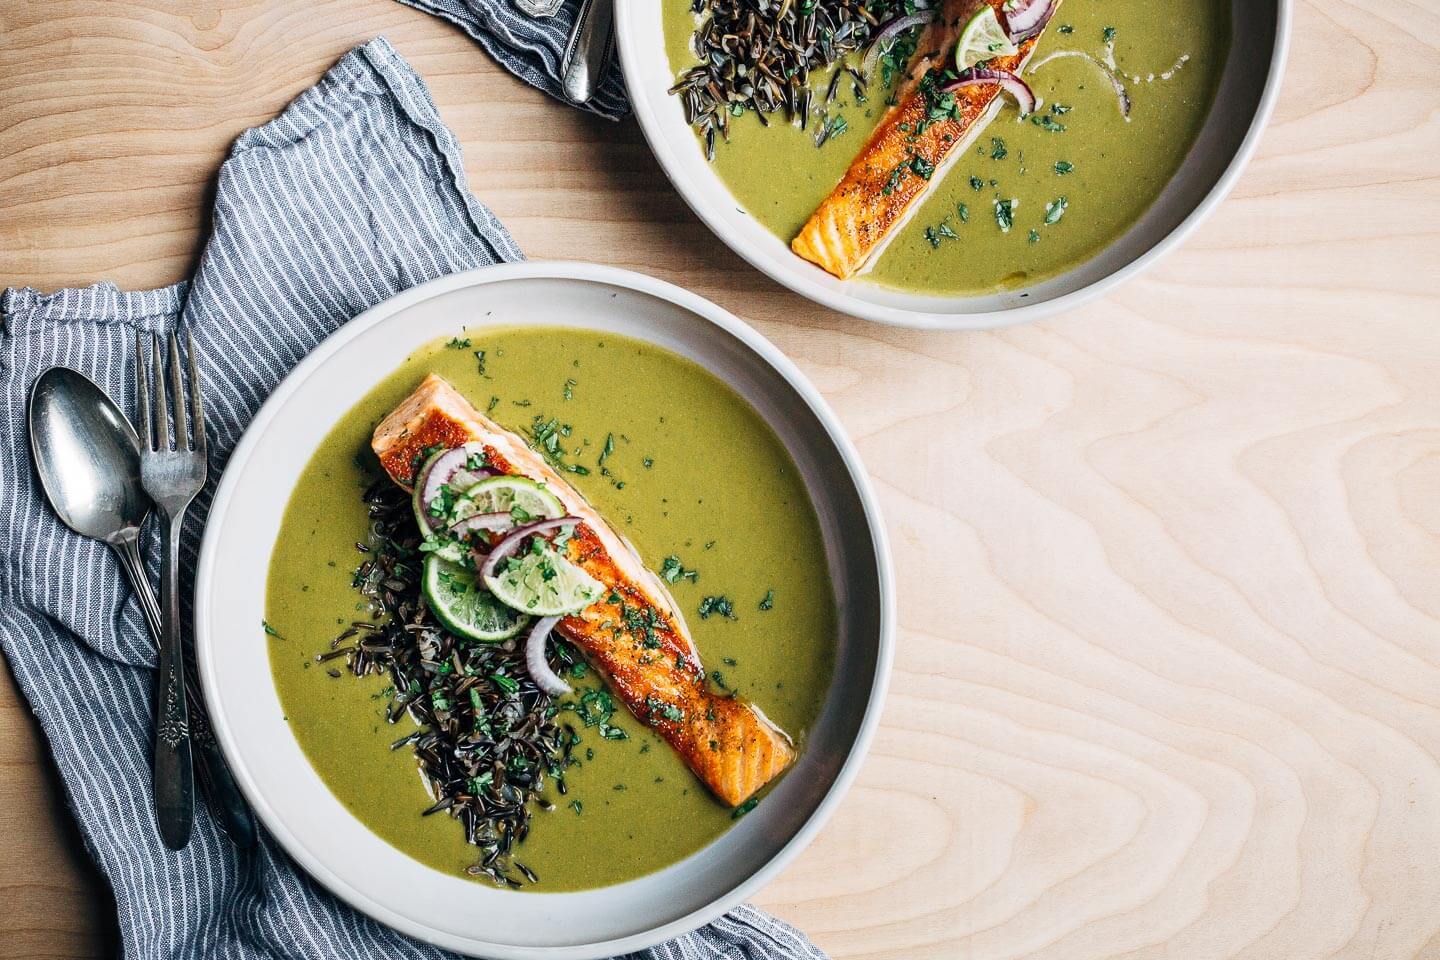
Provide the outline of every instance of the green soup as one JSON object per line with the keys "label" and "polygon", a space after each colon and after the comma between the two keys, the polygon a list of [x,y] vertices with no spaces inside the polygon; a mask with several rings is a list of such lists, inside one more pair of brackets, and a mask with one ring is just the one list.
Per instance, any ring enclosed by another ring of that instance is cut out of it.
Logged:
{"label": "green soup", "polygon": [[[992,292],[1024,286],[1049,278],[1089,258],[1119,237],[1153,202],[1182,163],[1206,117],[1229,43],[1228,0],[1065,0],[1043,36],[1024,78],[1041,100],[1037,113],[1023,120],[1009,103],[931,190],[862,280],[906,291],[943,294]],[[836,98],[805,132],[777,118],[763,127],[749,111],[730,121],[731,143],[716,143],[714,168],[748,213],[788,244],[835,186],[886,111],[887,90],[876,79],[863,95],[845,78]],[[663,3],[668,57],[677,76],[696,62],[690,44],[698,20],[689,3]],[[1121,115],[1112,83],[1096,65],[1078,57],[1046,58],[1059,51],[1082,51],[1103,61],[1112,55],[1132,102],[1128,121]],[[815,125],[843,118],[844,132],[816,146]],[[815,75],[816,104],[823,103],[831,75],[827,69]]]}
{"label": "green soup", "polygon": [[[267,620],[273,677],[291,730],[322,779],[351,812],[388,843],[436,869],[459,875],[478,858],[454,819],[420,814],[430,804],[409,749],[389,746],[415,728],[409,719],[386,723],[385,678],[358,678],[314,658],[368,609],[351,582],[369,521],[360,494],[381,472],[367,445],[374,425],[430,372],[439,373],[504,426],[522,433],[537,415],[569,425],[567,448],[592,472],[569,479],[634,545],[652,570],[673,555],[698,575],[670,587],[712,676],[754,702],[801,744],[821,705],[832,672],[835,619],[833,596],[816,518],[796,468],[774,433],[735,392],[695,364],[663,349],[621,336],[569,329],[486,329],[425,347],[408,358],[340,421],[305,468],[287,507],[268,571]],[[551,796],[555,810],[537,810],[517,856],[539,876],[534,890],[575,890],[621,882],[672,864],[715,839],[736,821],[732,811],[715,801],[666,743],[620,708],[613,719],[629,738],[609,741],[583,729],[565,798]],[[706,596],[731,599],[734,617],[697,615]],[[575,684],[577,695],[599,683],[592,675]]]}

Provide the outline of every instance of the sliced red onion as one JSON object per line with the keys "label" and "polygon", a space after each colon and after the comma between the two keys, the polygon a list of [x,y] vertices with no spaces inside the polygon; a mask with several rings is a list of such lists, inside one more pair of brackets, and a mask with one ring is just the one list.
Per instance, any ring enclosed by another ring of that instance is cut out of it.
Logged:
{"label": "sliced red onion", "polygon": [[1111,83],[1117,96],[1118,107],[1123,118],[1129,120],[1131,102],[1124,84],[1114,69],[1094,56],[1081,51],[1065,50],[1053,52],[1028,68],[1027,72],[1032,74],[1040,68],[1054,60],[1073,57],[1080,58],[1090,63],[1103,73]]}
{"label": "sliced red onion", "polygon": [[450,483],[460,471],[464,469],[470,457],[478,453],[483,454],[483,447],[478,444],[467,444],[447,451],[435,459],[420,485],[421,493],[421,503],[424,508],[424,512],[431,525],[438,527],[442,521],[431,513],[430,506],[439,494],[442,487]]}
{"label": "sliced red onion", "polygon": [[448,532],[457,538],[479,532],[488,532],[501,533],[511,530],[515,525],[515,520],[509,512],[477,513],[467,517],[451,525]]}
{"label": "sliced red onion", "polygon": [[522,541],[531,536],[581,522],[579,517],[572,516],[543,520],[523,525],[516,528],[495,544],[478,571],[482,580],[492,577],[499,562],[515,552]]}
{"label": "sliced red onion", "polygon": [[952,92],[966,87],[997,84],[1015,99],[1022,115],[1033,112],[1037,103],[1035,95],[1029,86],[1017,75],[1008,71],[976,67],[970,67],[961,73],[957,80],[941,88],[942,92]]}
{"label": "sliced red onion", "polygon": [[1058,8],[1058,0],[1015,0],[1015,8],[1005,12],[1006,25],[1011,41],[1017,43],[1036,35],[1043,30]]}
{"label": "sliced red onion", "polygon": [[895,18],[880,28],[874,36],[862,64],[861,75],[869,79],[878,59],[882,52],[882,44],[892,39],[905,30],[928,23],[933,19],[933,12],[926,12],[912,14]]}
{"label": "sliced red onion", "polygon": [[562,618],[558,615],[540,619],[530,631],[526,643],[526,665],[532,679],[541,690],[553,696],[565,695],[572,692],[572,687],[550,669],[546,655],[546,643],[551,632]]}
{"label": "sliced red onion", "polygon": [[409,488],[412,492],[423,488],[434,464],[428,461],[421,466],[420,470],[414,478]]}

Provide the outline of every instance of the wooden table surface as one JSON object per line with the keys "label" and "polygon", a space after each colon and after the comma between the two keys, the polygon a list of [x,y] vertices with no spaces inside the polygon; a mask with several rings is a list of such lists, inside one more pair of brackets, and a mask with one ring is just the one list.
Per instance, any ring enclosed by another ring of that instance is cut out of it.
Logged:
{"label": "wooden table surface", "polygon": [[[609,124],[554,103],[505,74],[454,28],[386,0],[3,0],[0,24],[0,282],[49,289],[107,279],[137,289],[182,278],[197,258],[216,166],[236,133],[271,117],[350,47],[383,32],[419,70],[462,143],[472,185],[533,257],[595,259],[684,284],[746,318],[796,360],[834,406],[857,443],[882,499],[900,577],[897,669],[882,728],[857,784],[817,842],[757,900],[802,927],[836,958],[1177,958],[1440,957],[1440,191],[1440,6],[1435,1],[1313,0],[1298,3],[1290,66],[1276,117],[1234,194],[1180,250],[1106,299],[1051,321],[983,335],[923,333],[872,326],[806,303],[742,264],[689,213],[651,159],[634,123]],[[7,674],[0,684],[0,957],[91,957],[115,952],[108,893],[81,848],[35,725]]]}

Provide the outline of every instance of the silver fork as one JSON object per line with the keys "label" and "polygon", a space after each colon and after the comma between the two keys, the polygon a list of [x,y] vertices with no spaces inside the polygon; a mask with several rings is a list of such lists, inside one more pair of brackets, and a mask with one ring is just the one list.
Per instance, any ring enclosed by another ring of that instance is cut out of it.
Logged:
{"label": "silver fork", "polygon": [[186,847],[193,827],[193,777],[190,723],[186,698],[179,593],[179,550],[184,516],[195,495],[202,489],[207,473],[206,443],[200,383],[195,365],[193,343],[186,337],[190,398],[188,424],[178,341],[173,332],[168,338],[170,392],[174,405],[167,395],[159,337],[150,335],[150,362],[146,364],[145,335],[137,332],[135,366],[139,399],[142,486],[161,512],[163,555],[161,577],[161,605],[163,636],[160,646],[153,780],[158,828],[163,840],[172,850]]}

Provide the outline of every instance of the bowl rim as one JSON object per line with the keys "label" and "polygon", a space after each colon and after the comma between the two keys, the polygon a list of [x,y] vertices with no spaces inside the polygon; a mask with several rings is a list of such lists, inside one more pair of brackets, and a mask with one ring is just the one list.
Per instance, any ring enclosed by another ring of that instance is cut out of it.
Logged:
{"label": "bowl rim", "polygon": [[620,268],[569,261],[527,261],[477,268],[443,276],[418,285],[376,304],[337,329],[292,369],[260,407],[231,454],[208,513],[196,568],[193,637],[201,688],[208,703],[220,703],[220,686],[205,625],[211,620],[211,596],[223,522],[244,466],[291,396],[313,372],[366,331],[424,301],[462,288],[522,279],[580,280],[626,288],[672,303],[731,334],[775,371],[819,420],[844,465],[861,505],[875,555],[875,579],[879,599],[877,653],[873,676],[860,723],[837,774],[807,820],[762,867],[702,907],[672,921],[635,934],[593,943],[538,947],[489,942],[430,929],[395,912],[350,885],[304,846],[270,805],[239,757],[235,735],[224,712],[211,714],[213,730],[235,778],[259,819],[285,851],[325,888],[351,906],[406,935],[458,952],[501,960],[583,960],[632,953],[673,939],[707,924],[741,903],[772,879],[801,853],[833,814],[854,781],[877,730],[889,684],[894,659],[896,604],[891,553],[878,499],[856,448],[821,394],[787,356],[744,321],[715,304],[674,284]]}
{"label": "bowl rim", "polygon": [[[875,303],[826,286],[800,271],[781,270],[732,231],[717,207],[705,198],[698,187],[675,173],[686,164],[672,149],[648,98],[630,96],[631,106],[651,151],[680,197],[719,239],[753,267],[799,295],[843,314],[888,325],[931,330],[989,330],[1037,320],[1080,307],[1102,296],[1147,269],[1186,240],[1228,196],[1254,154],[1278,101],[1289,53],[1293,0],[1276,0],[1276,34],[1264,85],[1244,137],[1215,183],[1195,207],[1175,227],[1136,259],[1080,288],[1054,298],[998,310],[984,310],[971,313],[936,313]],[[627,89],[641,89],[645,81],[637,64],[643,53],[635,48],[638,17],[653,14],[654,4],[640,0],[616,0],[616,45]],[[960,295],[955,300],[971,299]]]}

